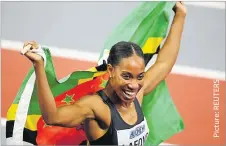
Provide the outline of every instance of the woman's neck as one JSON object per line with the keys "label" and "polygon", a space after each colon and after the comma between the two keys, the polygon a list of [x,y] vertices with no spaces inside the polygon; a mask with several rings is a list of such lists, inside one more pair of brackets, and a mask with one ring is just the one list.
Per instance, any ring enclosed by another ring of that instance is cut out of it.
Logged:
{"label": "woman's neck", "polygon": [[104,90],[103,91],[110,99],[112,102],[113,103],[119,106],[124,108],[128,108],[131,107],[132,103],[130,102],[123,102],[118,96],[112,87],[110,83],[110,80],[109,80]]}

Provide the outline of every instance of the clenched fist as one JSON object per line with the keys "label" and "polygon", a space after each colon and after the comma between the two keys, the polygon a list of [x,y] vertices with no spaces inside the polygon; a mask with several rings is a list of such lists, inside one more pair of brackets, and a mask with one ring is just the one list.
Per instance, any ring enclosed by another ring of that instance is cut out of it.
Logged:
{"label": "clenched fist", "polygon": [[173,10],[175,13],[176,14],[183,15],[181,16],[186,16],[187,12],[187,11],[186,7],[185,7],[183,2],[176,2],[175,6],[174,6]]}
{"label": "clenched fist", "polygon": [[39,55],[34,52],[39,48],[39,44],[38,43],[34,41],[29,41],[31,42],[25,42],[23,48],[21,52],[23,54],[30,60],[35,64],[42,64],[40,63],[44,64],[44,62],[43,58]]}

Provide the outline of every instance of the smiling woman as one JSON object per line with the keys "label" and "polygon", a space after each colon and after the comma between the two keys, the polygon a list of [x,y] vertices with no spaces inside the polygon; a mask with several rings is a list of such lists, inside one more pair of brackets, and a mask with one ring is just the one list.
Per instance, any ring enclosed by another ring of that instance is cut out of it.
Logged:
{"label": "smiling woman", "polygon": [[129,42],[121,41],[112,46],[107,62],[107,72],[109,73],[110,77],[105,88],[93,94],[85,96],[71,105],[68,105],[57,107],[46,76],[43,58],[38,54],[36,49],[40,48],[36,42],[29,42],[24,44],[24,55],[33,62],[36,78],[38,97],[39,104],[42,116],[46,124],[50,125],[66,127],[75,127],[84,122],[84,131],[91,145],[138,145],[136,144],[142,145],[144,144],[149,133],[149,129],[141,108],[143,97],[152,91],[170,72],[176,60],[179,51],[181,38],[186,14],[186,9],[181,2],[177,2],[174,8],[175,14],[173,22],[168,36],[163,46],[160,51],[157,59],[154,65],[145,72],[145,64],[143,52],[139,45]]}
{"label": "smiling woman", "polygon": [[135,99],[135,98],[142,87],[144,82],[143,80],[144,74],[145,64],[144,57],[143,53],[141,49],[137,44],[130,42],[119,42],[113,46],[110,52],[108,60],[108,70],[110,75],[109,86],[111,86],[120,99],[126,103]]}

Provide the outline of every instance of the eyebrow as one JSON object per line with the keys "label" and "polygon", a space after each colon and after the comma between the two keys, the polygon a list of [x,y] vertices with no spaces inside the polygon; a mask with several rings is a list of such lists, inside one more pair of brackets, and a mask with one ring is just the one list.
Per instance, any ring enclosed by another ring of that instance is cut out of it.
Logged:
{"label": "eyebrow", "polygon": [[[131,75],[134,75],[130,72],[126,71],[122,71],[122,73],[127,73]],[[146,72],[142,72],[138,74],[138,76],[145,73]]]}

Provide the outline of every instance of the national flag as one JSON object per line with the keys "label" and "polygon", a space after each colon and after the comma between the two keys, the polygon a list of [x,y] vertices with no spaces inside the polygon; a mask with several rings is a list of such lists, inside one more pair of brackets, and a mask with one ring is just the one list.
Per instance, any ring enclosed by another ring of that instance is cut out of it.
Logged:
{"label": "national flag", "polygon": [[[77,100],[83,96],[88,94],[92,94],[104,88],[108,80],[108,75],[103,65],[103,62],[108,56],[111,46],[120,41],[131,41],[136,43],[141,46],[145,55],[146,65],[152,59],[153,55],[158,53],[161,44],[166,36],[171,14],[172,14],[172,9],[176,2],[143,2],[128,16],[124,19],[108,38],[104,45],[103,50],[100,55],[97,66],[85,71],[77,71],[72,73],[61,80],[57,81],[55,72],[50,52],[48,48],[43,47],[43,56],[45,59],[45,69],[50,87],[55,99],[57,106],[72,104]],[[86,137],[82,127],[82,124],[74,128],[66,128],[55,126],[50,126],[45,124],[42,118],[38,103],[37,89],[35,83],[35,75],[33,67],[25,78],[14,100],[7,113],[6,136],[9,143],[11,142],[19,144],[25,143],[37,145],[46,144],[58,145],[67,144],[73,144],[78,145],[86,141]],[[177,111],[175,106],[171,98],[165,81],[162,81],[152,92],[144,97],[144,101],[142,107],[145,116],[147,120],[150,131],[146,145],[157,145],[177,133],[183,130],[184,127],[182,119]]]}

